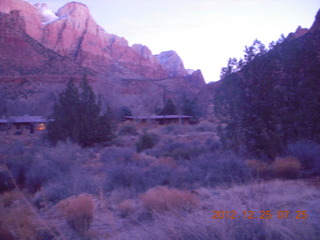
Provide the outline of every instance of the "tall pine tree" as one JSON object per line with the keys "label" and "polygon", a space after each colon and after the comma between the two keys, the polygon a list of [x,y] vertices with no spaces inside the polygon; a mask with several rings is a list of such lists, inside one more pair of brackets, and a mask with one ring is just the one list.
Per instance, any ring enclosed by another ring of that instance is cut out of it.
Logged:
{"label": "tall pine tree", "polygon": [[85,76],[80,84],[80,92],[72,80],[69,81],[66,88],[59,96],[59,98],[55,104],[52,117],[54,120],[48,124],[48,140],[55,144],[59,141],[64,141],[68,140],[77,143],[84,147],[91,146],[91,145],[109,140],[112,136],[112,130],[110,121],[106,114],[102,115],[100,114],[101,108],[93,91]]}

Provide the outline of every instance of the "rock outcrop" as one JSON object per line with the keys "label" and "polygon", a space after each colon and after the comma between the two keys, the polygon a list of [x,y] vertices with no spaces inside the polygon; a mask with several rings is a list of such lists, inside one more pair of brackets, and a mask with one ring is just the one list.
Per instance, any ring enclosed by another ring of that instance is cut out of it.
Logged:
{"label": "rock outcrop", "polygon": [[25,1],[21,0],[1,0],[0,3],[0,12],[5,13],[9,13],[13,10],[17,10],[20,11],[20,15],[23,17],[25,24],[25,29],[27,34],[28,34],[35,39],[40,39],[42,35],[42,26],[41,21],[38,10],[36,7]]}
{"label": "rock outcrop", "polygon": [[165,71],[168,76],[173,77],[182,77],[187,75],[187,72],[185,68],[181,59],[175,51],[165,51],[156,56],[159,62]]}
{"label": "rock outcrop", "polygon": [[24,32],[25,31],[26,25],[22,16],[20,16],[20,11],[15,10],[8,14],[4,13],[0,14],[0,33],[1,45],[4,47],[0,47],[1,64],[0,67],[1,68],[0,75],[1,79],[8,77],[31,77],[33,78],[48,77],[48,82],[51,77],[68,78],[78,76],[80,79],[86,70],[82,67],[66,57],[58,54],[52,50],[47,48]]}
{"label": "rock outcrop", "polygon": [[112,71],[121,75],[125,78],[132,77],[131,75],[135,75],[135,78],[158,78],[162,78],[166,77],[163,70],[159,64],[155,61],[150,51],[149,56],[137,50],[137,46],[134,48],[129,47],[127,42],[124,38],[111,34],[106,33],[101,27],[97,25],[91,16],[87,7],[81,3],[71,2],[60,8],[57,14],[59,19],[44,26],[43,38],[41,40],[45,45],[61,54],[69,57],[75,60],[84,66],[99,71],[108,72]]}

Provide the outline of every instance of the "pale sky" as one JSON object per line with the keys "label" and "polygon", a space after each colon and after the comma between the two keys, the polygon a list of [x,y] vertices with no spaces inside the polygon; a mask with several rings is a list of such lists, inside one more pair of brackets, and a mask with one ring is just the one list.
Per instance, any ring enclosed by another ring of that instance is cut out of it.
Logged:
{"label": "pale sky", "polygon": [[[172,50],[176,51],[183,61],[186,69],[201,69],[206,82],[219,80],[221,68],[225,66],[229,57],[242,57],[245,45],[250,46],[255,38],[267,45],[272,41],[276,41],[282,33],[286,36],[300,25],[305,28],[310,28],[320,5],[319,0],[78,0],[87,5],[95,21],[109,33],[116,34],[127,39],[130,45],[138,43],[148,46],[155,55],[163,51]],[[48,7],[56,12],[58,8],[63,6],[69,0],[27,0],[32,3],[47,3]]]}

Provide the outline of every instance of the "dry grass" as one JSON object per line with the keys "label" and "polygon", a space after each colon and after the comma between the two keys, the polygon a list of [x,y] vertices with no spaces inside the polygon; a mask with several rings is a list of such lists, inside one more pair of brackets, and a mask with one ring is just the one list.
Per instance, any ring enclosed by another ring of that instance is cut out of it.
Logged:
{"label": "dry grass", "polygon": [[82,194],[80,195],[75,197],[71,197],[67,199],[60,201],[57,205],[57,207],[62,214],[65,218],[70,227],[80,234],[84,234],[87,230],[88,231],[91,225],[94,215],[94,204],[92,196],[87,194]]}
{"label": "dry grass", "polygon": [[2,208],[1,211],[0,223],[1,227],[5,232],[9,233],[14,236],[14,239],[29,240],[33,240],[38,239],[40,233],[47,230],[45,225],[42,220],[36,215],[34,210],[29,206],[22,203],[17,203],[16,203],[6,208]]}
{"label": "dry grass", "polygon": [[246,160],[247,165],[252,169],[253,169],[257,177],[261,177],[263,178],[269,176],[271,172],[271,168],[270,164],[267,164],[267,163],[260,160],[252,159],[248,159],[250,160]]}
{"label": "dry grass", "polygon": [[171,189],[165,186],[158,186],[149,190],[141,196],[141,200],[144,206],[152,212],[158,213],[162,213],[168,211],[180,211],[178,210],[186,211],[190,211],[194,209],[198,206],[198,197],[193,194],[189,191],[185,190],[180,190],[172,188]]}
{"label": "dry grass", "polygon": [[23,198],[22,194],[19,191],[15,190],[11,190],[13,191],[4,192],[4,193],[0,195],[0,200],[2,203],[4,207],[8,207],[14,203],[14,202],[22,199]]}
{"label": "dry grass", "polygon": [[[220,161],[212,161],[209,155],[201,155],[201,158],[191,158],[192,166],[188,160],[176,160],[171,157],[150,156],[143,154],[134,154],[128,148],[110,147],[104,149],[94,161],[102,163],[98,168],[95,177],[99,178],[101,188],[99,197],[86,194],[66,198],[55,205],[51,202],[46,203],[47,208],[37,209],[30,203],[37,198],[31,194],[26,195],[26,190],[21,191],[13,179],[16,190],[0,194],[0,239],[18,239],[29,240],[68,239],[81,240],[86,239],[137,240],[144,239],[163,240],[198,240],[216,239],[225,240],[245,240],[249,239],[264,240],[280,240],[303,239],[318,240],[320,233],[319,218],[320,214],[319,205],[320,191],[318,185],[314,186],[307,184],[302,180],[277,180],[230,187],[231,183],[223,187],[224,181],[217,181],[217,185],[205,185],[200,183],[201,177],[216,176],[220,173],[234,177],[241,170],[238,166],[236,157],[232,160],[227,172],[223,170],[228,163],[227,159],[223,157]],[[269,178],[273,172],[278,176],[290,177],[301,168],[294,158],[277,158],[272,165],[255,160],[246,161],[260,176],[266,174]],[[102,179],[110,173],[105,171],[114,166],[121,166],[119,172],[133,176],[129,181],[132,185],[141,183],[148,185],[139,192],[133,187],[119,187],[112,190],[101,189],[107,182]],[[88,168],[98,153],[87,155],[83,152],[72,155],[72,159]],[[182,181],[185,185],[169,185],[177,188],[169,188],[165,186],[155,186],[163,183],[162,178],[172,180],[171,184],[180,171],[182,175]],[[213,215],[212,211],[235,211],[237,218],[212,219]],[[53,156],[63,161],[71,161],[66,156],[66,147],[59,148],[60,155],[56,150],[46,150]],[[277,215],[278,211],[290,211],[289,219],[279,219]],[[261,211],[269,211],[273,214],[271,219],[260,219]],[[306,211],[308,219],[297,219],[297,211]],[[253,211],[256,218],[252,219],[244,218],[244,211]],[[79,184],[78,179],[84,178],[81,171],[73,173],[77,176],[75,183]],[[192,185],[187,182],[195,176],[200,178],[194,180],[198,185]],[[70,181],[62,182],[60,178],[56,183],[70,185]],[[188,142],[184,148],[190,148],[192,142]],[[204,187],[198,188],[198,186],[220,186],[214,188]],[[179,189],[185,187],[186,189],[197,188],[191,191]],[[49,185],[44,185],[42,190],[46,191]],[[245,177],[248,172],[244,171]]]}
{"label": "dry grass", "polygon": [[117,205],[117,210],[118,208],[121,217],[126,217],[134,213],[135,211],[135,209],[136,205],[134,200],[130,199],[127,199],[123,201]]}
{"label": "dry grass", "polygon": [[[172,211],[164,211],[155,215],[152,221],[144,222],[131,228],[121,233],[119,239],[190,239],[203,239],[238,240],[257,239],[270,240],[279,239],[283,240],[302,239],[315,240],[319,239],[320,228],[319,217],[320,211],[318,207],[318,203],[320,196],[320,190],[310,186],[302,181],[295,180],[287,181],[277,180],[273,181],[240,186],[235,186],[231,188],[216,188],[214,189],[202,188],[196,191],[200,200],[199,207],[195,209],[188,214],[178,214]],[[214,209],[215,211],[236,211],[237,219],[212,219]],[[277,215],[278,211],[290,211],[289,219],[279,219]],[[269,211],[273,214],[271,219],[260,219],[261,211]],[[308,215],[308,219],[297,219],[297,211],[306,211]],[[254,211],[254,219],[244,218],[243,211]],[[151,207],[156,206],[158,201],[155,194],[151,202]],[[164,204],[162,208],[167,209]]]}
{"label": "dry grass", "polygon": [[22,240],[31,240],[47,238],[53,239],[53,238],[57,239],[66,240],[65,236],[61,233],[60,229],[53,225],[39,214],[36,209],[31,203],[21,190],[14,178],[11,172],[6,165],[2,166],[3,170],[7,172],[14,186],[14,190],[10,192],[6,192],[1,195],[0,200],[0,237],[7,240],[13,239]]}
{"label": "dry grass", "polygon": [[288,156],[289,157],[279,158],[275,159],[275,160],[272,164],[272,169],[277,177],[287,178],[289,179],[298,177],[299,172],[301,169],[301,165],[298,159],[297,158]]}

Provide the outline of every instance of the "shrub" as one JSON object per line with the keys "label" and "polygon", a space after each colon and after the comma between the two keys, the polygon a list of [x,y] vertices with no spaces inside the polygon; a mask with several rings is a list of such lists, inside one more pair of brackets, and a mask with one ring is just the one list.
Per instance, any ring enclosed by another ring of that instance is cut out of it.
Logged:
{"label": "shrub", "polygon": [[127,200],[124,200],[120,203],[117,205],[117,207],[119,211],[120,216],[122,217],[126,217],[130,215],[134,212],[136,207],[135,204],[134,200],[130,199],[125,199]]}
{"label": "shrub", "polygon": [[17,191],[18,190],[14,190],[12,191],[4,192],[4,193],[0,195],[0,203],[2,203],[4,207],[8,207],[14,203],[16,201],[21,199],[22,197],[22,196],[21,192]]}
{"label": "shrub", "polygon": [[159,143],[157,148],[148,151],[149,154],[157,156],[167,156],[172,157],[177,160],[180,159],[190,159],[201,155],[206,153],[210,151],[209,146],[205,144],[203,144],[198,141],[187,142],[179,141],[175,141],[171,139],[165,139]]}
{"label": "shrub", "polygon": [[[25,147],[23,143],[17,141],[13,143],[6,147],[7,148],[2,151],[6,152],[7,157],[5,159],[5,164],[6,164],[14,179],[18,184],[23,185],[25,184],[27,171],[30,169],[30,165],[32,164],[33,160],[33,150],[35,149],[29,149]],[[7,173],[4,173],[4,178],[6,178]]]}
{"label": "shrub", "polygon": [[115,165],[109,167],[106,173],[106,182],[105,186],[107,191],[111,191],[116,189],[119,188],[131,188],[138,192],[140,192],[144,191],[146,187],[145,185],[146,183],[143,178],[144,174],[142,169],[140,167],[136,166],[132,166],[126,165],[124,166],[115,164]]}
{"label": "shrub", "polygon": [[215,131],[215,128],[214,124],[211,123],[207,121],[203,121],[201,122],[196,126],[196,130],[200,132],[211,132]]}
{"label": "shrub", "polygon": [[263,161],[259,160],[251,159],[247,160],[246,159],[246,164],[253,170],[253,174],[257,177],[266,178],[271,176],[272,175],[271,171],[272,172],[271,166],[267,163]]}
{"label": "shrub", "polygon": [[288,156],[290,157],[281,158],[277,158],[272,164],[272,169],[277,177],[281,177],[290,179],[298,177],[299,169],[300,171],[301,165],[300,163],[296,158]]}
{"label": "shrub", "polygon": [[190,212],[196,207],[198,206],[199,201],[197,197],[189,191],[185,190],[180,190],[172,188],[171,189],[165,186],[158,186],[149,190],[141,196],[141,200],[144,206],[149,210],[154,213],[162,213],[168,211],[186,211]]}
{"label": "shrub", "polygon": [[286,153],[287,156],[291,156],[298,159],[300,161],[302,169],[302,174],[306,176],[316,176],[320,174],[320,146],[316,143],[311,141],[307,141],[305,140],[303,141],[299,141],[295,143],[291,144],[288,145]]}
{"label": "shrub", "polygon": [[38,152],[34,157],[33,163],[29,167],[27,174],[27,185],[29,189],[33,192],[38,191],[41,187],[45,185],[53,182],[70,174],[71,170],[79,164],[80,160],[81,149],[79,146],[67,143],[60,143],[55,147],[45,147]]}
{"label": "shrub", "polygon": [[222,183],[244,183],[250,180],[252,175],[250,168],[246,164],[243,159],[232,153],[222,153],[208,154],[192,159],[189,163],[185,163],[190,172],[187,180],[191,183],[196,184],[197,187],[202,186],[215,186]]}
{"label": "shrub", "polygon": [[145,132],[145,133],[140,136],[136,144],[136,148],[138,153],[144,151],[142,150],[153,148],[155,146],[159,139],[157,135],[153,134],[149,134]]}
{"label": "shrub", "polygon": [[[31,207],[24,204],[16,205],[16,206],[4,209],[1,209],[0,220],[5,230],[6,230],[14,235],[14,239],[32,240],[39,239],[39,233],[44,230],[46,230],[46,228],[41,220],[37,216],[35,212]],[[5,237],[0,239],[6,239]]]}
{"label": "shrub", "polygon": [[57,205],[57,207],[62,214],[65,218],[70,227],[76,231],[78,233],[82,235],[83,234],[89,229],[93,220],[94,214],[94,202],[92,196],[87,194],[82,194],[76,197],[71,197],[67,199],[60,201]]}
{"label": "shrub", "polygon": [[118,162],[117,163],[123,162],[127,162],[132,160],[135,153],[134,148],[124,147],[117,147],[111,146],[113,147],[108,147],[104,149],[103,150],[101,153],[101,159],[100,157],[101,162],[106,163]]}
{"label": "shrub", "polygon": [[[99,192],[96,179],[94,175],[86,169],[75,166],[71,171],[71,172],[66,175],[54,179],[44,186],[43,190],[43,194],[46,200],[55,203],[70,196],[83,193],[96,194]],[[40,201],[44,200],[40,198],[35,201]]]}
{"label": "shrub", "polygon": [[159,185],[170,185],[171,182],[171,185],[174,177],[175,171],[172,169],[166,166],[152,166],[147,170],[143,177],[145,182],[146,182],[147,188],[151,188],[156,186]]}
{"label": "shrub", "polygon": [[120,128],[118,132],[119,135],[137,135],[137,129],[133,124],[129,122],[125,122]]}

